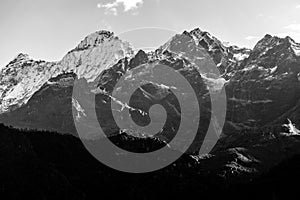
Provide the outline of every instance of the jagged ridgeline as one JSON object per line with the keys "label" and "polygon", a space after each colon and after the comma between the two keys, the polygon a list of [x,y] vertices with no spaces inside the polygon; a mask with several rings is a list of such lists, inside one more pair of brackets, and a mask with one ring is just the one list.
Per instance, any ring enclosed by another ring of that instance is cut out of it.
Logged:
{"label": "jagged ridgeline", "polygon": [[[267,35],[257,43],[253,50],[225,45],[207,32],[196,29],[173,37],[170,41],[155,51],[147,54],[134,53],[129,44],[116,37],[111,32],[101,31],[89,35],[76,47],[64,56],[61,61],[56,62],[34,61],[28,55],[20,54],[6,66],[2,70],[0,74],[0,96],[1,100],[0,107],[0,122],[17,127],[53,130],[62,133],[68,133],[75,134],[75,129],[72,122],[71,107],[75,107],[78,111],[78,121],[88,124],[88,108],[82,108],[77,100],[71,98],[73,81],[75,77],[85,79],[88,84],[97,84],[105,79],[117,79],[116,73],[124,73],[118,66],[118,62],[125,58],[131,66],[153,59],[162,61],[166,59],[166,53],[182,39],[182,35],[191,37],[195,43],[207,50],[220,70],[221,77],[213,79],[202,73],[200,78],[208,84],[215,85],[217,89],[225,85],[228,104],[227,120],[225,126],[225,134],[240,132],[242,129],[255,127],[270,123],[284,123],[287,117],[291,116],[293,122],[298,123],[299,119],[293,112],[297,107],[298,97],[299,45],[289,37],[283,39]],[[182,68],[186,68],[185,64],[181,62]],[[159,91],[165,88],[158,88]]]}

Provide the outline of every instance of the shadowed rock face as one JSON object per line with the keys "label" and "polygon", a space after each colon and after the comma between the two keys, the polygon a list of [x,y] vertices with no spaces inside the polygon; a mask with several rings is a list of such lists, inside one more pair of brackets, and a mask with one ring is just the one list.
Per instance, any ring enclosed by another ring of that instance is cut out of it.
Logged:
{"label": "shadowed rock face", "polygon": [[[285,38],[283,39],[266,35],[263,39],[259,41],[250,55],[249,58],[245,59],[233,77],[226,86],[226,92],[228,99],[228,104],[227,121],[234,124],[241,129],[246,128],[260,127],[271,124],[282,124],[292,112],[295,115],[299,99],[299,89],[300,83],[298,78],[300,70],[300,59],[294,52],[292,48],[294,42],[289,38]],[[299,119],[293,118],[293,120],[297,120],[297,124]]]}
{"label": "shadowed rock face", "polygon": [[15,110],[1,115],[1,121],[16,127],[23,128],[35,129],[52,130],[58,131],[62,133],[75,133],[75,129],[72,116],[72,88],[76,75],[72,73],[68,73],[66,74],[62,74],[56,77],[49,79],[49,81],[42,86],[39,91],[34,94],[28,102],[28,103]]}

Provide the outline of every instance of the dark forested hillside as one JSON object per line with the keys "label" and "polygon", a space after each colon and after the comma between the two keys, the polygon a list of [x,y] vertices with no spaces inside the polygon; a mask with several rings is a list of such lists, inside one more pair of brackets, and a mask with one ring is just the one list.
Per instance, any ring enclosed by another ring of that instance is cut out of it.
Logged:
{"label": "dark forested hillside", "polygon": [[[68,135],[63,135],[54,133],[29,130],[19,130],[0,125],[0,196],[16,199],[89,199],[112,197],[125,197],[133,199],[147,199],[169,197],[191,196],[196,194],[199,198],[204,196],[209,197],[229,197],[233,199],[249,199],[253,197],[271,199],[284,196],[288,190],[291,195],[291,189],[297,186],[284,183],[289,179],[297,180],[300,176],[297,167],[300,161],[300,154],[286,160],[280,164],[262,174],[239,174],[235,180],[220,175],[224,170],[223,164],[235,159],[235,155],[223,152],[216,154],[214,158],[198,159],[185,155],[171,165],[155,172],[143,174],[131,174],[117,171],[107,167],[99,162],[90,155],[78,138]],[[135,146],[138,152],[145,147],[161,145],[160,141],[148,139],[134,139],[125,134],[114,136],[111,140],[118,144]],[[101,141],[98,141],[97,145],[101,145]]]}

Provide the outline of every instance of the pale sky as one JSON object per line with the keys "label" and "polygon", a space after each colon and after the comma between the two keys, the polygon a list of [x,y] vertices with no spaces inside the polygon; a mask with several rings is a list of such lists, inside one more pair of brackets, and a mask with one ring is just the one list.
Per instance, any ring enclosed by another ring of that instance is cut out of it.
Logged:
{"label": "pale sky", "polygon": [[[300,0],[177,0],[0,0],[0,7],[0,67],[4,66],[20,52],[29,54],[32,58],[53,61],[60,60],[66,53],[77,45],[85,36],[98,30],[111,30],[117,34],[141,27],[159,27],[177,31],[178,33],[198,27],[209,32],[224,42],[229,42],[240,46],[253,47],[257,41],[267,33],[274,35],[284,36],[289,35],[300,43]],[[165,41],[164,37],[161,42]]]}

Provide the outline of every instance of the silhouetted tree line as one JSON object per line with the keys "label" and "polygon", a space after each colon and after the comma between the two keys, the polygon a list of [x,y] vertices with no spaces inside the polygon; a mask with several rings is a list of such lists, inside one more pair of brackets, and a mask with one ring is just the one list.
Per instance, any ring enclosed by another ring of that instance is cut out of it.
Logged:
{"label": "silhouetted tree line", "polygon": [[[299,169],[295,166],[300,166],[300,156],[295,157],[257,179],[241,184],[237,184],[221,177],[208,169],[202,169],[200,164],[185,154],[173,164],[161,170],[155,172],[142,174],[132,174],[115,171],[100,163],[89,154],[79,139],[70,135],[63,135],[53,132],[24,129],[20,130],[0,124],[0,199],[94,199],[98,198],[103,199],[121,197],[127,199],[150,199],[173,198],[216,198],[247,199],[260,198],[271,199],[275,197],[281,197],[289,188],[289,176],[299,177]],[[141,144],[148,146],[162,145],[158,140],[151,140],[135,139],[125,134],[114,136],[113,141],[121,145],[129,141],[128,145],[137,147],[136,151],[138,152]]]}

